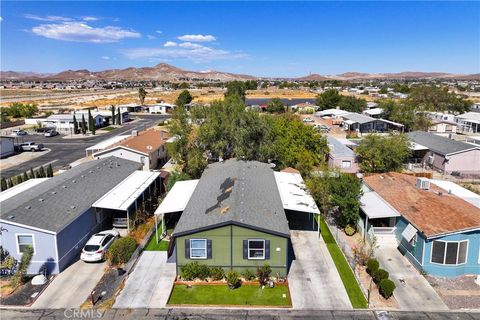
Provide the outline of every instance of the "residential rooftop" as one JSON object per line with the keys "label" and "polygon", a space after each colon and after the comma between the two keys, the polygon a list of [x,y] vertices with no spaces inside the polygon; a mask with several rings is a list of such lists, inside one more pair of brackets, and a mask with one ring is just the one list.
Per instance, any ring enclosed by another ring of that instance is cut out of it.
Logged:
{"label": "residential rooftop", "polygon": [[93,203],[121,182],[131,174],[142,167],[140,163],[114,157],[109,157],[103,159],[93,160],[79,165],[61,174],[34,186],[2,202],[0,212],[0,219],[10,223],[14,223],[52,232],[58,232],[91,207]]}
{"label": "residential rooftop", "polygon": [[331,136],[327,136],[327,139],[330,150],[330,154],[337,157],[355,157],[355,154],[352,149],[351,149],[341,142],[335,138]]}
{"label": "residential rooftop", "polygon": [[161,130],[150,129],[144,131],[138,132],[138,135],[123,140],[114,146],[122,146],[142,152],[148,154],[154,150],[158,150],[161,145],[165,144],[170,136],[168,132]]}
{"label": "residential rooftop", "polygon": [[440,154],[445,155],[456,153],[476,148],[480,149],[479,147],[468,143],[458,141],[427,132],[420,131],[408,132],[409,139],[417,144],[425,147],[432,151]]}
{"label": "residential rooftop", "polygon": [[480,210],[472,204],[445,190],[431,183],[429,190],[423,190],[416,187],[416,177],[405,174],[391,172],[393,173],[377,174],[364,177],[364,181],[370,189],[374,191],[403,216],[416,228],[428,238],[464,231],[472,230],[480,228]]}
{"label": "residential rooftop", "polygon": [[289,238],[289,228],[273,171],[268,164],[255,161],[244,161],[231,159],[226,161],[211,164],[206,168],[193,193],[174,231],[174,236],[182,235],[223,225],[234,224],[266,232],[280,235]]}

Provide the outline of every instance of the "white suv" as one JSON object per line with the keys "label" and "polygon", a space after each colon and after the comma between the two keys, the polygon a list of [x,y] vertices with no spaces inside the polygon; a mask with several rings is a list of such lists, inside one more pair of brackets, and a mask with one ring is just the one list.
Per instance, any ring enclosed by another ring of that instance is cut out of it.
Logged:
{"label": "white suv", "polygon": [[115,230],[107,230],[98,233],[92,236],[88,241],[82,250],[81,254],[80,259],[87,262],[93,262],[100,261],[104,260],[105,253],[114,240],[119,237],[119,232]]}

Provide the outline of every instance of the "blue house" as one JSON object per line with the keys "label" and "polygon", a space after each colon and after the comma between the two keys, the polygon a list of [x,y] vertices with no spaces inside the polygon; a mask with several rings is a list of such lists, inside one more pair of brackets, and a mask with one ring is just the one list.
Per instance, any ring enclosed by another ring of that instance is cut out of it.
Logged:
{"label": "blue house", "polygon": [[386,173],[364,177],[364,194],[362,198],[362,218],[360,224],[366,238],[375,236],[379,242],[394,239],[398,245],[399,250],[419,269],[436,276],[445,276],[450,277],[467,274],[480,274],[480,202],[470,198],[466,200],[461,192],[457,192],[459,186],[454,190],[441,182],[437,185],[433,180],[397,173]]}
{"label": "blue house", "polygon": [[84,245],[91,235],[103,229],[112,229],[112,206],[94,205],[101,199],[111,198],[110,191],[116,189],[116,203],[124,206],[127,213],[136,210],[137,200],[141,201],[152,194],[152,188],[160,188],[161,182],[158,173],[151,173],[154,179],[147,181],[140,181],[142,188],[133,185],[135,192],[129,192],[128,188],[122,186],[132,184],[130,177],[134,176],[138,180],[137,173],[148,174],[143,171],[136,171],[142,168],[141,163],[113,157],[90,161],[75,167],[57,176],[37,183],[36,179],[30,180],[20,185],[16,190],[0,192],[1,206],[0,216],[1,238],[1,246],[10,253],[12,257],[19,260],[27,246],[33,246],[34,252],[28,273],[35,274],[43,271],[54,274],[61,272],[79,257],[80,252]]}

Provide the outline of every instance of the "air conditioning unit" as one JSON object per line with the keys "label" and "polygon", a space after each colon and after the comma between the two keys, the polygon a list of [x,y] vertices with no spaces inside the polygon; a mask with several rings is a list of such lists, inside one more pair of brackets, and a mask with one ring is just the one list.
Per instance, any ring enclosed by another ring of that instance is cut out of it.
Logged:
{"label": "air conditioning unit", "polygon": [[429,179],[420,177],[422,178],[416,178],[416,188],[418,189],[425,190],[429,190],[430,184],[430,183]]}

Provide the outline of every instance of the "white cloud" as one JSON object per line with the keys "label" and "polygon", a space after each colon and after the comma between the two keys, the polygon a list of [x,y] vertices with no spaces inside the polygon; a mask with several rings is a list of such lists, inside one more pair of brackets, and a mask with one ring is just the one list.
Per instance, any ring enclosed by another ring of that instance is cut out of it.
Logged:
{"label": "white cloud", "polygon": [[64,23],[50,24],[42,24],[32,28],[32,32],[40,36],[52,39],[67,41],[77,42],[108,43],[117,42],[122,39],[127,38],[139,38],[141,34],[132,30],[123,29],[119,27],[110,26],[100,27],[92,27],[85,23],[79,22],[62,22]]}
{"label": "white cloud", "polygon": [[82,17],[82,20],[87,21],[96,21],[100,20],[100,18],[91,16],[86,16]]}
{"label": "white cloud", "polygon": [[3,17],[0,16],[0,22],[3,21]]}
{"label": "white cloud", "polygon": [[153,40],[157,38],[156,37],[152,35],[147,35],[147,37],[149,40]]}
{"label": "white cloud", "polygon": [[59,16],[51,16],[53,15],[45,16],[41,16],[30,14],[25,14],[24,17],[28,19],[40,21],[56,22],[63,21],[63,22],[72,21],[73,19],[67,17]]}
{"label": "white cloud", "polygon": [[108,56],[102,56],[101,59],[106,60],[110,60],[110,57]]}
{"label": "white cloud", "polygon": [[154,31],[158,34],[162,34],[163,32],[159,30]]}
{"label": "white cloud", "polygon": [[164,43],[164,47],[173,47],[177,46],[177,43],[172,41],[168,41]]}
{"label": "white cloud", "polygon": [[207,62],[217,60],[229,60],[246,58],[250,55],[242,53],[233,53],[228,51],[190,43],[191,44],[182,43],[177,47],[155,48],[141,48],[127,49],[123,51],[123,54],[130,59],[186,59],[198,63]]}
{"label": "white cloud", "polygon": [[199,34],[197,35],[183,35],[178,37],[178,39],[183,41],[198,42],[209,42],[214,41],[217,39],[212,35],[203,35]]}

